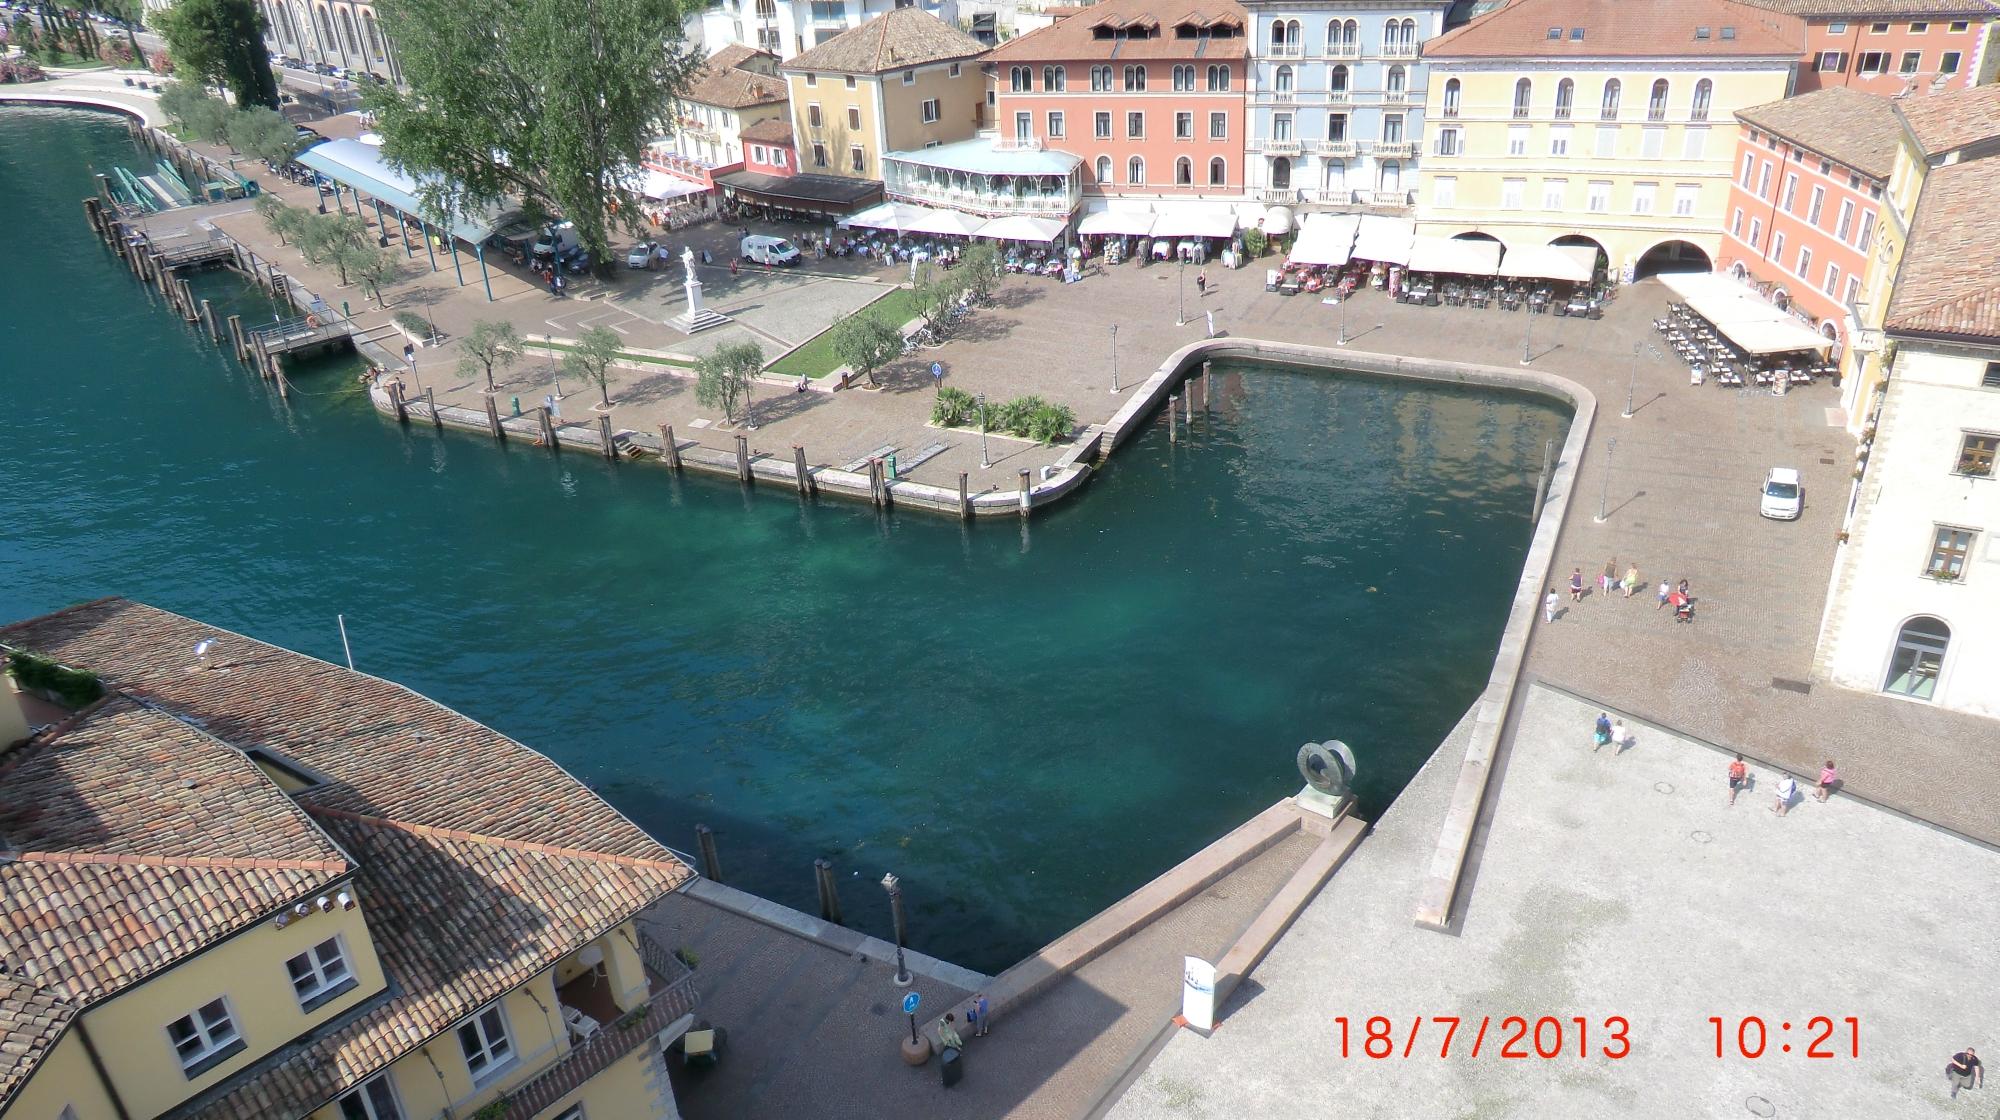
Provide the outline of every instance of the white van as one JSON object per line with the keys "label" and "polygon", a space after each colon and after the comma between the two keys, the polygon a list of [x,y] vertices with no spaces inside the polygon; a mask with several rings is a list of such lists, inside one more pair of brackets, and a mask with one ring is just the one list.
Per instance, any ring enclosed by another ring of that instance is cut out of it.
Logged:
{"label": "white van", "polygon": [[1802,509],[1802,487],[1798,470],[1789,468],[1771,468],[1761,490],[1759,513],[1764,517],[1779,520],[1794,520],[1800,517]]}
{"label": "white van", "polygon": [[532,247],[532,254],[539,256],[566,256],[580,248],[580,239],[572,222],[565,221],[555,226],[543,226]]}
{"label": "white van", "polygon": [[794,266],[802,259],[800,251],[783,238],[760,235],[750,235],[741,238],[740,251],[743,259],[756,263],[779,266]]}

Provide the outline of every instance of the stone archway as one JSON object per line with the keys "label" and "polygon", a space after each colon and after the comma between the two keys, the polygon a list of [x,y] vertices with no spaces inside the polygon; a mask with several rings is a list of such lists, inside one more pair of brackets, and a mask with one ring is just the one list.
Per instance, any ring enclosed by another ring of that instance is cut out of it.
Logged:
{"label": "stone archway", "polygon": [[1634,279],[1638,280],[1663,273],[1682,272],[1707,272],[1713,270],[1713,262],[1706,251],[1688,241],[1675,239],[1661,242],[1641,254],[1634,267]]}
{"label": "stone archway", "polygon": [[1568,234],[1551,239],[1549,245],[1560,247],[1585,247],[1595,249],[1596,254],[1592,267],[1593,280],[1607,275],[1610,267],[1610,259],[1608,251],[1601,242],[1591,236],[1580,234]]}

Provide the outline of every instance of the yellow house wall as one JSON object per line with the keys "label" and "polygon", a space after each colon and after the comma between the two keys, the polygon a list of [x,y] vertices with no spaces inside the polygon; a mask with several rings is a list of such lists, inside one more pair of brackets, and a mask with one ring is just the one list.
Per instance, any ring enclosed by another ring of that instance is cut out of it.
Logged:
{"label": "yellow house wall", "polygon": [[23,1085],[12,1106],[4,1112],[10,1120],[53,1120],[61,1115],[66,1106],[72,1109],[77,1120],[117,1120],[116,1111],[98,1076],[90,1065],[88,1056],[77,1033],[72,1028],[43,1060],[31,1078]]}
{"label": "yellow house wall", "polygon": [[[1922,153],[1907,136],[1902,140],[1890,181],[1876,210],[1876,230],[1855,318],[1861,328],[1879,330],[1884,320],[1928,168]],[[1842,401],[1847,431],[1858,436],[1867,425],[1888,370],[1881,347],[1869,353],[1852,346],[1842,355]]]}
{"label": "yellow house wall", "polygon": [[[641,1046],[605,1069],[575,1092],[537,1114],[534,1120],[550,1120],[580,1102],[587,1120],[678,1120],[679,1114],[670,1087],[664,1089],[664,1099],[656,1099],[648,1064],[655,1060],[651,1046]],[[662,1070],[658,1080],[665,1086],[665,1075]]]}
{"label": "yellow house wall", "polygon": [[[919,150],[929,143],[948,143],[970,139],[976,134],[986,81],[976,61],[960,62],[958,77],[950,77],[950,63],[916,68],[913,83],[905,86],[901,70],[883,75],[881,81],[888,151]],[[927,124],[922,121],[921,103],[929,98],[939,100],[940,120]]]}
{"label": "yellow house wall", "polygon": [[[1425,142],[1417,210],[1418,233],[1445,237],[1467,232],[1486,232],[1511,245],[1542,244],[1571,233],[1593,237],[1604,246],[1614,269],[1629,269],[1644,252],[1666,240],[1686,240],[1713,256],[1718,252],[1739,128],[1733,111],[1784,97],[1790,70],[1789,60],[1723,70],[1662,59],[1647,67],[1628,63],[1557,67],[1531,64],[1479,70],[1440,59],[1430,68]],[[1671,83],[1665,120],[1647,121],[1650,86],[1660,77]],[[1614,77],[1623,85],[1617,121],[1598,119],[1604,83]],[[1704,77],[1714,83],[1706,122],[1689,120],[1695,84]],[[1522,120],[1511,115],[1516,81],[1525,76],[1533,83],[1529,115]],[[1569,119],[1554,118],[1557,87],[1565,76],[1576,83]],[[1590,213],[1587,203],[1591,181],[1611,183],[1609,208]],[[1656,184],[1651,214],[1633,214],[1635,183]],[[1692,214],[1674,215],[1676,188],[1684,183],[1698,187]],[[1617,144],[1609,157],[1597,157],[1597,128],[1617,124]],[[1461,83],[1457,118],[1444,117],[1445,83],[1455,78]],[[1658,158],[1642,156],[1647,127],[1666,129]],[[1504,181],[1524,179],[1520,208],[1503,207]],[[1441,131],[1459,128],[1458,154],[1436,155]],[[1551,155],[1552,129],[1570,125],[1568,154]],[[1565,180],[1560,209],[1545,206],[1546,180]],[[1525,153],[1509,155],[1510,127],[1528,127]],[[1687,134],[1692,129],[1705,131],[1699,158],[1687,158]],[[1440,206],[1437,185],[1440,178],[1455,179],[1453,201]]]}
{"label": "yellow house wall", "polygon": [[[876,83],[874,76],[857,76],[855,90],[846,89],[843,75],[820,73],[814,85],[808,85],[804,74],[788,74],[795,136],[802,172],[872,179],[880,178],[880,115],[878,111]],[[854,171],[848,153],[853,144],[863,148],[863,171]],[[813,163],[813,143],[825,144],[828,162],[824,168]],[[809,124],[809,106],[815,102],[821,106],[823,124],[816,128]],[[860,109],[860,127],[856,129],[849,126],[848,108]]]}
{"label": "yellow house wall", "polygon": [[[86,1012],[85,1022],[119,1096],[134,1115],[153,1116],[231,1076],[268,1053],[384,989],[384,978],[367,930],[365,897],[355,909],[314,912],[279,929],[268,921],[242,933]],[[246,1049],[191,1080],[184,1076],[166,1025],[218,997],[225,997]],[[358,986],[307,1013],[300,1010],[284,961],[337,934]]]}

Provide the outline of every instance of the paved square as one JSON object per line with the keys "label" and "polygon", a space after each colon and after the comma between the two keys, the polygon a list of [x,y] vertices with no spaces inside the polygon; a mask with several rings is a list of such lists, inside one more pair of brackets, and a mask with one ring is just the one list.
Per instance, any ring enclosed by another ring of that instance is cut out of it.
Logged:
{"label": "paved square", "polygon": [[[1498,804],[1459,937],[1413,927],[1412,899],[1464,749],[1463,724],[1256,972],[1212,1039],[1179,1034],[1110,1113],[1115,1118],[1291,1116],[1728,1118],[1993,1116],[2000,1086],[1948,1100],[1943,1069],[1953,1051],[1995,1041],[1999,900],[1989,888],[2000,868],[1995,851],[1851,799],[1805,800],[1782,819],[1770,810],[1776,774],[1754,765],[1755,787],[1727,806],[1724,754],[1639,724],[1626,751],[1590,751],[1594,708],[1555,690],[1533,687],[1495,796]],[[1476,1060],[1461,1032],[1449,1060],[1437,1057],[1443,1029],[1428,1022],[1409,1059],[1399,1055],[1414,1016],[1500,1017],[1558,1016],[1568,1032],[1562,1058],[1500,1059],[1491,1033]],[[1359,1022],[1379,1013],[1396,1023],[1396,1058],[1341,1057],[1335,1015]],[[1716,1058],[1711,1014],[1725,1017],[1732,1051],[1739,1017],[1762,1016],[1770,1047],[1761,1059]],[[1859,1018],[1860,1058],[1848,1057],[1844,1023],[1835,1059],[1807,1060],[1809,1017]],[[1617,1062],[1600,1057],[1606,1016],[1630,1020],[1631,1056]],[[1590,1019],[1592,1058],[1577,1059],[1572,1015]]]}

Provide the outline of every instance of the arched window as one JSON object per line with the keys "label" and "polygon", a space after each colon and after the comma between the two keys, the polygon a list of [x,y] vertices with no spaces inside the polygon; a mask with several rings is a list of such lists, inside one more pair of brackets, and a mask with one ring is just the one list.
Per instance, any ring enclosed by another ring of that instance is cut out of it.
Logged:
{"label": "arched window", "polygon": [[1713,86],[1712,81],[1704,78],[1696,83],[1689,119],[1699,121],[1706,121],[1709,117]]}
{"label": "arched window", "polygon": [[1530,79],[1524,77],[1516,81],[1514,88],[1512,108],[1512,117],[1517,118],[1526,118],[1529,114],[1532,98],[1532,83]]}
{"label": "arched window", "polygon": [[1093,66],[1090,71],[1091,91],[1107,92],[1112,89],[1112,68],[1108,66]]}
{"label": "arched window", "polygon": [[1274,77],[1274,90],[1280,93],[1291,93],[1294,89],[1294,71],[1289,65],[1281,65],[1276,70]]}
{"label": "arched window", "polygon": [[1066,68],[1061,66],[1044,66],[1043,71],[1043,88],[1045,92],[1062,92],[1066,90]]}
{"label": "arched window", "polygon": [[1392,192],[1400,190],[1400,162],[1391,160],[1381,163],[1379,167],[1378,189],[1385,192]]}
{"label": "arched window", "polygon": [[1898,633],[1882,691],[1925,700],[1933,698],[1950,639],[1950,628],[1942,621],[1932,616],[1918,616],[1905,623]]}
{"label": "arched window", "polygon": [[1273,189],[1284,190],[1290,188],[1291,161],[1286,157],[1274,157],[1271,163],[1270,171],[1271,185]]}
{"label": "arched window", "polygon": [[1228,91],[1230,83],[1230,71],[1227,65],[1210,65],[1207,70],[1207,87],[1209,91]]}
{"label": "arched window", "polygon": [[1133,156],[1128,160],[1127,175],[1127,184],[1132,185],[1143,185],[1145,180],[1144,171],[1144,161],[1142,157]]}
{"label": "arched window", "polygon": [[1175,165],[1175,183],[1179,186],[1193,186],[1192,163],[1190,158],[1184,156],[1177,158]]}
{"label": "arched window", "polygon": [[1282,20],[1277,20],[1272,23],[1270,30],[1270,46],[1273,54],[1283,54],[1286,46],[1287,24]]}
{"label": "arched window", "polygon": [[360,54],[358,38],[355,27],[351,8],[344,7],[339,10],[341,32],[345,52],[350,55],[356,56]]}
{"label": "arched window", "polygon": [[1326,29],[1326,54],[1332,55],[1337,53],[1340,45],[1342,21],[1334,19],[1328,21]]}
{"label": "arched window", "polygon": [[1334,92],[1344,92],[1348,91],[1349,73],[1348,68],[1343,65],[1336,65],[1329,70],[1329,89]]}
{"label": "arched window", "polygon": [[378,61],[384,60],[385,56],[383,42],[376,19],[372,11],[366,11],[363,15],[363,22],[371,55]]}
{"label": "arched window", "polygon": [[1099,155],[1095,163],[1095,177],[1098,183],[1107,184],[1111,182],[1113,166],[1111,157],[1107,155]]}
{"label": "arched window", "polygon": [[1622,85],[1618,79],[1614,78],[1606,81],[1603,88],[1600,117],[1604,120],[1617,120]]}
{"label": "arched window", "polygon": [[1209,160],[1208,171],[1208,185],[1215,187],[1227,186],[1226,161],[1220,157],[1216,157]]}
{"label": "arched window", "polygon": [[1383,28],[1383,49],[1388,50],[1394,50],[1400,48],[1400,21],[1393,19],[1385,21]]}
{"label": "arched window", "polygon": [[1666,79],[1658,79],[1652,84],[1648,101],[1648,120],[1656,121],[1665,120],[1670,85]]}
{"label": "arched window", "polygon": [[1574,81],[1568,78],[1564,78],[1559,81],[1556,93],[1554,116],[1558,119],[1567,119],[1571,116],[1574,97]]}
{"label": "arched window", "polygon": [[1196,89],[1196,71],[1193,65],[1176,65],[1173,69],[1173,90],[1191,92]]}
{"label": "arched window", "polygon": [[1030,92],[1032,83],[1032,71],[1030,67],[1017,66],[1010,68],[1010,92]]}
{"label": "arched window", "polygon": [[1125,92],[1144,92],[1146,84],[1146,69],[1143,65],[1123,67],[1123,84]]}
{"label": "arched window", "polygon": [[1449,118],[1458,117],[1461,95],[1461,83],[1459,79],[1453,78],[1447,81],[1444,87],[1443,108],[1443,116]]}
{"label": "arched window", "polygon": [[1386,91],[1390,93],[1402,93],[1406,91],[1406,72],[1404,67],[1400,65],[1393,65],[1388,68],[1386,82]]}
{"label": "arched window", "polygon": [[332,24],[328,11],[323,5],[316,5],[313,11],[318,32],[316,50],[324,59],[325,53],[330,46],[336,45]]}
{"label": "arched window", "polygon": [[1344,23],[1342,41],[1343,47],[1350,51],[1358,50],[1359,36],[1358,20],[1350,19]]}

